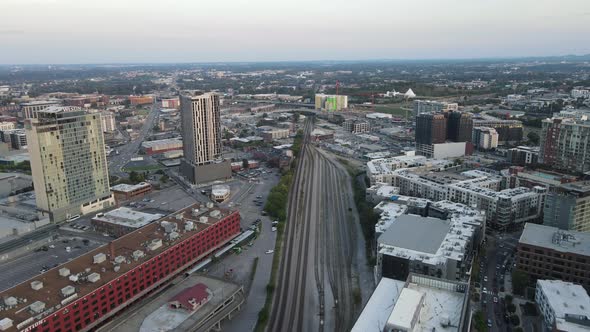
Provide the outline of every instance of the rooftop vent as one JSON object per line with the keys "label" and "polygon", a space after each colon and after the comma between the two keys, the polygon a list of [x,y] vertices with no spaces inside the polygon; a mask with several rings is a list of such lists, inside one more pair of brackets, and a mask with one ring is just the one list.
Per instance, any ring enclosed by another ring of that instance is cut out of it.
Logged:
{"label": "rooftop vent", "polygon": [[178,224],[165,221],[163,221],[162,220],[161,225],[164,229],[166,233],[168,233],[172,232],[176,230],[177,225]]}
{"label": "rooftop vent", "polygon": [[39,290],[43,288],[43,283],[40,281],[34,281],[30,283],[32,289],[35,290]]}
{"label": "rooftop vent", "polygon": [[116,264],[120,264],[124,263],[126,259],[125,258],[124,256],[116,256],[114,260]]}
{"label": "rooftop vent", "polygon": [[183,213],[179,213],[175,215],[175,218],[178,220],[182,220],[183,216]]}
{"label": "rooftop vent", "polygon": [[199,211],[200,213],[199,209],[195,208],[196,209],[192,209],[192,216],[196,217],[197,215],[198,217]]}
{"label": "rooftop vent", "polygon": [[202,216],[199,218],[199,222],[202,223],[207,223],[208,221],[208,217],[204,216]]}
{"label": "rooftop vent", "polygon": [[143,251],[139,250],[135,250],[132,255],[135,260],[139,260],[137,259],[144,257],[145,255]]}
{"label": "rooftop vent", "polygon": [[222,213],[218,210],[214,210],[210,212],[210,216],[214,218],[218,218],[221,214]]}
{"label": "rooftop vent", "polygon": [[44,311],[45,307],[45,303],[40,301],[35,301],[37,302],[32,303],[29,307],[32,313],[37,314],[38,314]]}
{"label": "rooftop vent", "polygon": [[61,289],[61,292],[63,297],[67,297],[75,293],[75,288],[73,286],[69,285]]}
{"label": "rooftop vent", "polygon": [[99,264],[105,261],[106,261],[106,255],[104,253],[100,253],[93,256],[93,260],[94,264]]}
{"label": "rooftop vent", "polygon": [[13,321],[9,318],[4,318],[0,320],[0,331],[4,331],[12,327],[13,325]]}
{"label": "rooftop vent", "polygon": [[186,221],[184,225],[185,231],[192,231],[194,228],[194,223],[191,221]]}
{"label": "rooftop vent", "polygon": [[211,202],[207,202],[206,207],[209,208],[213,208],[214,204]]}
{"label": "rooftop vent", "polygon": [[169,235],[169,239],[172,241],[177,240],[175,239],[179,238],[179,233],[175,232],[171,232]]}
{"label": "rooftop vent", "polygon": [[88,277],[88,281],[94,283],[95,283],[100,280],[100,274],[95,272],[95,273],[90,274]]}
{"label": "rooftop vent", "polygon": [[70,270],[68,268],[64,267],[59,269],[59,275],[63,277],[66,277],[70,275]]}
{"label": "rooftop vent", "polygon": [[150,251],[154,251],[162,247],[162,240],[160,239],[153,239],[149,245],[148,243],[148,248]]}
{"label": "rooftop vent", "polygon": [[79,279],[78,275],[74,274],[75,275],[70,275],[69,278],[69,280],[73,282],[77,282]]}
{"label": "rooftop vent", "polygon": [[11,306],[15,306],[19,303],[18,302],[17,298],[11,296],[4,299],[4,301],[5,305],[10,307]]}

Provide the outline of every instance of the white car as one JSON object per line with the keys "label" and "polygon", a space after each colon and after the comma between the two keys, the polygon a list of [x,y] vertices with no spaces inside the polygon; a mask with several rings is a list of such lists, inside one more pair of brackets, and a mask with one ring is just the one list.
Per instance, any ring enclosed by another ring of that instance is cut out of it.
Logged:
{"label": "white car", "polygon": [[276,227],[272,227],[271,230],[272,232],[276,232],[277,230],[277,228]]}
{"label": "white car", "polygon": [[270,249],[271,250],[268,250],[264,253],[269,254],[275,253],[274,252],[274,250]]}

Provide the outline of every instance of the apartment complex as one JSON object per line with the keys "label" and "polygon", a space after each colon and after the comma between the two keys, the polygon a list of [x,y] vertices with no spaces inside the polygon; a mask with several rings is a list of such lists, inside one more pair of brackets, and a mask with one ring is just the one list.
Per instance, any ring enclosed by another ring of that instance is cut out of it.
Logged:
{"label": "apartment complex", "polygon": [[343,122],[343,128],[347,131],[353,133],[360,133],[369,132],[370,130],[370,126],[369,122],[357,120],[349,119]]}
{"label": "apartment complex", "polygon": [[434,172],[426,168],[418,168],[414,169],[398,169],[392,173],[392,185],[400,188],[400,194],[424,198],[436,201],[443,200],[448,200],[477,207],[485,212],[489,225],[494,228],[503,229],[529,221],[536,220],[541,216],[544,198],[547,189],[543,187],[535,187],[531,189],[522,187],[498,191],[503,180],[499,177],[490,173],[474,170],[460,173],[444,172]]}
{"label": "apartment complex", "polygon": [[539,155],[539,151],[540,151],[539,147],[517,146],[516,148],[512,148],[508,150],[508,158],[509,162],[515,165],[523,166],[528,165],[533,165],[538,163]]}
{"label": "apartment complex", "polygon": [[553,279],[576,283],[582,285],[586,290],[590,290],[590,233],[569,231],[564,231],[554,227],[527,223],[517,245],[516,269],[521,271],[536,279]]}
{"label": "apartment complex", "polygon": [[28,145],[27,140],[26,133],[24,129],[13,129],[9,130],[0,131],[0,140],[8,145],[12,149],[18,150],[23,149],[27,149]]}
{"label": "apartment complex", "polygon": [[448,122],[447,127],[447,139],[454,142],[468,142],[472,141],[472,134],[473,122],[471,113],[460,112],[456,111],[452,111],[447,113]]}
{"label": "apartment complex", "polygon": [[450,103],[437,101],[423,100],[414,100],[413,105],[413,113],[416,118],[419,114],[426,113],[436,113],[450,111],[458,111],[458,103]]}
{"label": "apartment complex", "polygon": [[108,132],[106,133],[114,132],[116,129],[115,115],[110,112],[106,111],[100,113],[102,128],[103,132]]}
{"label": "apartment complex", "polygon": [[[376,281],[384,277],[405,281],[411,272],[451,280],[462,280],[468,278],[466,274],[470,269],[474,251],[477,246],[476,239],[480,238],[486,221],[477,214],[451,213],[433,217],[427,217],[409,214],[400,214],[384,233],[380,235],[377,241],[377,264],[375,270]],[[442,202],[447,205],[453,202]]]}
{"label": "apartment complex", "polygon": [[[523,137],[523,126],[521,121],[501,119],[482,113],[473,115],[473,127],[490,127],[495,129],[498,134],[498,145],[513,144],[522,141]],[[473,138],[472,142],[475,142],[475,138]]]}
{"label": "apartment complex", "polygon": [[499,136],[497,132],[494,128],[486,127],[474,127],[473,130],[473,144],[480,150],[488,150],[497,148],[498,144],[498,140]]}
{"label": "apartment complex", "polygon": [[565,282],[558,280],[537,280],[535,295],[535,302],[538,304],[545,326],[548,330],[560,332],[583,331],[590,331],[590,298],[585,290],[582,286],[569,282]]}
{"label": "apartment complex", "polygon": [[335,111],[340,111],[348,108],[348,96],[344,95],[337,95],[315,94],[315,109],[320,110],[332,112]]}
{"label": "apartment complex", "polygon": [[180,96],[183,145],[183,151],[184,155],[180,167],[181,174],[190,182],[194,184],[215,181],[213,180],[227,179],[231,178],[231,170],[229,162],[222,160],[221,129],[219,95],[212,93],[199,94],[198,92],[188,92]]}
{"label": "apartment complex", "polygon": [[32,172],[37,204],[37,208],[44,213],[48,213],[52,222],[61,222],[73,217],[109,207],[115,204],[109,188],[109,180],[102,128],[99,114],[88,114],[77,107],[57,107],[54,106],[35,112],[35,117],[26,121],[26,132],[31,160]]}
{"label": "apartment complex", "polygon": [[226,244],[240,232],[240,214],[236,211],[206,208],[197,204],[176,212],[158,222],[154,222],[37,276],[14,287],[0,293],[5,305],[0,317],[4,331],[86,331],[95,330],[123,309],[165,285],[171,280]]}
{"label": "apartment complex", "polygon": [[551,118],[542,121],[542,132],[540,139],[540,149],[539,162],[560,169],[569,171],[582,173],[590,171],[590,154],[587,153],[590,143],[590,121],[580,120],[572,118]]}
{"label": "apartment complex", "polygon": [[590,182],[586,181],[584,182],[577,182],[567,183],[551,188],[545,199],[544,212],[544,225],[556,227],[563,230],[569,230],[581,232],[590,232]]}

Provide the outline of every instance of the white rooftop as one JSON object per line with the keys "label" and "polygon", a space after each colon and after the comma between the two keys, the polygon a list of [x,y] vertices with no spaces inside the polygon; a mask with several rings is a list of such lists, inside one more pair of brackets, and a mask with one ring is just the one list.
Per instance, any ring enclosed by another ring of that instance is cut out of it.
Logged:
{"label": "white rooftop", "polygon": [[101,216],[97,215],[92,219],[95,220],[121,225],[134,228],[139,228],[144,226],[150,223],[163,217],[165,215],[157,214],[150,214],[133,210],[126,207],[122,207],[105,213]]}
{"label": "white rooftop", "polygon": [[375,230],[376,234],[380,234],[385,232],[398,217],[406,213],[408,209],[407,206],[387,201],[381,201],[374,209],[375,212],[380,213],[380,218],[375,226]]}
{"label": "white rooftop", "polygon": [[[574,284],[570,282],[566,282],[559,280],[537,280],[537,287],[541,288],[547,299],[547,303],[554,310],[557,325],[559,330],[566,331],[575,331],[577,324],[564,320],[566,314],[580,316],[590,318],[590,298],[584,288],[580,285]],[[577,330],[590,331],[590,326],[583,329]]]}
{"label": "white rooftop", "polygon": [[388,278],[382,278],[370,298],[357,320],[351,331],[352,332],[382,332],[402,289],[403,289],[406,282]]}
{"label": "white rooftop", "polygon": [[145,182],[142,182],[134,185],[128,184],[119,184],[111,187],[111,190],[116,191],[125,192],[129,192],[146,187],[146,186],[150,186],[150,184]]}
{"label": "white rooftop", "polygon": [[518,242],[521,243],[544,248],[549,248],[556,251],[574,253],[585,256],[590,256],[590,233],[559,230],[558,228],[530,223],[526,223],[522,234]]}
{"label": "white rooftop", "polygon": [[401,330],[412,331],[412,321],[415,313],[420,310],[420,304],[425,294],[422,292],[409,288],[404,288],[399,297],[387,322],[387,327],[394,327]]}

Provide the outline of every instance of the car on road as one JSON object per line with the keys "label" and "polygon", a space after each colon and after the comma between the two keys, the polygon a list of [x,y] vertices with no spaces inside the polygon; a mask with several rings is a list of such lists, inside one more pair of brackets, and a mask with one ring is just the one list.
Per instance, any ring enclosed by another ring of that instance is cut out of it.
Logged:
{"label": "car on road", "polygon": [[483,287],[483,293],[487,293],[487,288],[485,287]]}
{"label": "car on road", "polygon": [[274,250],[270,249],[265,252],[266,254],[270,254],[274,253]]}
{"label": "car on road", "polygon": [[498,297],[494,297],[493,299],[494,303],[498,303]]}
{"label": "car on road", "polygon": [[488,280],[487,276],[484,276],[484,282],[487,282]]}
{"label": "car on road", "polygon": [[276,232],[277,230],[277,228],[276,227],[272,227],[271,230],[272,232]]}
{"label": "car on road", "polygon": [[492,321],[493,320],[489,319],[487,321],[487,326],[491,328],[493,326]]}

